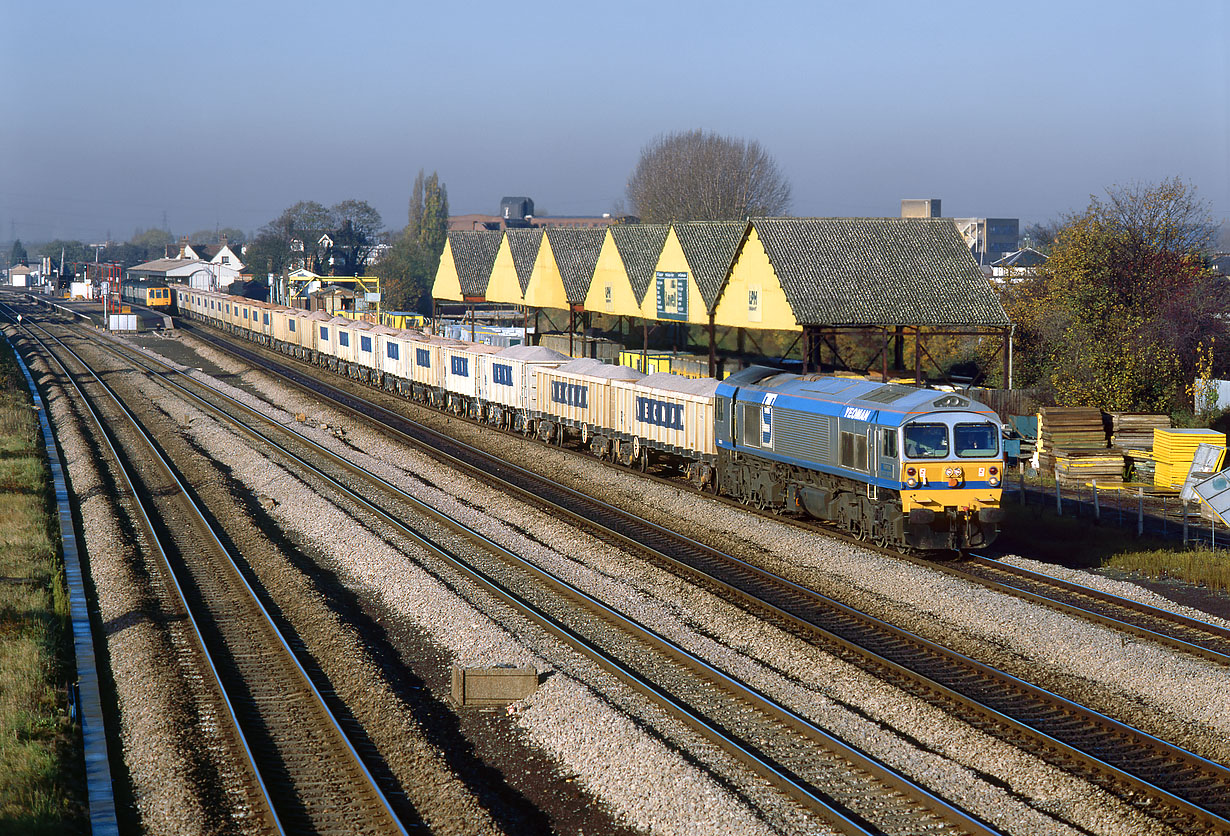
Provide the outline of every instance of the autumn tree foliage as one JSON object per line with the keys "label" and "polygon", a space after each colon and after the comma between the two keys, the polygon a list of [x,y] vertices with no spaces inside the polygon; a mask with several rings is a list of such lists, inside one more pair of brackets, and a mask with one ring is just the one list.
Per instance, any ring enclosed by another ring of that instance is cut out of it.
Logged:
{"label": "autumn tree foliage", "polygon": [[[1197,347],[1201,344],[1230,347],[1227,331],[1230,297],[1221,286],[1223,281],[1207,269],[1205,257],[1217,230],[1205,205],[1196,199],[1194,188],[1176,179],[1159,184],[1110,189],[1105,199],[1094,197],[1084,213],[1067,219],[1050,248],[1050,258],[1033,279],[1008,285],[1004,293],[1005,308],[1016,324],[1017,380],[1050,391],[1057,403],[1122,411],[1174,412],[1191,410],[1190,387],[1196,373]],[[1225,357],[1214,362],[1224,370]]]}
{"label": "autumn tree foliage", "polygon": [[773,158],[759,143],[699,130],[660,135],[643,148],[637,164],[629,179],[626,191],[632,213],[645,223],[657,223],[705,220],[740,220],[753,216],[783,215],[789,208],[791,189]]}

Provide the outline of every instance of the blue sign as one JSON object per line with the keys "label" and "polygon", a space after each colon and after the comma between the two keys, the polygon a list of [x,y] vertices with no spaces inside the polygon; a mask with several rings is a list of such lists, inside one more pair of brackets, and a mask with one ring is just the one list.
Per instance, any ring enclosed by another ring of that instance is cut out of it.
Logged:
{"label": "blue sign", "polygon": [[492,379],[494,384],[512,386],[513,380],[512,368],[509,364],[496,363],[492,363]]}
{"label": "blue sign", "polygon": [[682,404],[666,402],[651,398],[638,396],[636,400],[636,418],[640,422],[671,429],[682,430],[684,426],[684,408]]}
{"label": "blue sign", "polygon": [[688,321],[688,272],[655,271],[656,287],[657,315],[659,319],[678,321]]}
{"label": "blue sign", "polygon": [[450,357],[452,374],[459,376],[463,376],[468,377],[468,358],[463,356],[455,356]]}
{"label": "blue sign", "polygon": [[431,364],[431,357],[429,349],[420,348],[416,348],[416,362],[419,367],[430,368]]}
{"label": "blue sign", "polygon": [[588,396],[588,387],[581,384],[568,383],[561,381],[551,381],[551,400],[556,403],[582,408],[587,408]]}

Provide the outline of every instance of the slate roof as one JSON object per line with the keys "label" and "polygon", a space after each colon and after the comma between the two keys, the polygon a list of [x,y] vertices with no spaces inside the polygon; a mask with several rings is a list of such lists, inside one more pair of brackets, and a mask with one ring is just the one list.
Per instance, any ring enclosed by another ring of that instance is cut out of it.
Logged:
{"label": "slate roof", "polygon": [[546,232],[560,272],[568,302],[572,304],[582,304],[588,292],[605,235],[605,228],[549,228]]}
{"label": "slate roof", "polygon": [[992,267],[1004,267],[1025,268],[1037,266],[1048,261],[1048,256],[1030,247],[1026,247],[1020,250],[1009,253],[992,263]]}
{"label": "slate roof", "polygon": [[798,322],[804,325],[933,325],[1007,327],[1010,323],[988,279],[982,274],[952,219],[878,218],[758,218],[752,220]]}
{"label": "slate roof", "polygon": [[653,280],[655,267],[660,256],[669,230],[669,224],[617,224],[608,227],[613,239],[634,292],[636,303],[641,304]]}
{"label": "slate roof", "polygon": [[707,312],[711,312],[724,285],[739,244],[747,227],[747,223],[742,221],[700,221],[674,224],[674,228],[703,300]]}
{"label": "slate roof", "polygon": [[544,230],[540,228],[517,228],[504,230],[508,240],[510,251],[523,296],[531,276],[533,266],[540,248]]}
{"label": "slate roof", "polygon": [[463,297],[484,297],[501,240],[501,233],[496,231],[466,231],[462,232],[449,232],[448,239]]}

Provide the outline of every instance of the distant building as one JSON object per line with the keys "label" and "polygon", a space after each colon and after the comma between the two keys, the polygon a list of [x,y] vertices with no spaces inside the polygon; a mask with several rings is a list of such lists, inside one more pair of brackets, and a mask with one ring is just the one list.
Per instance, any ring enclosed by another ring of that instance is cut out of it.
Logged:
{"label": "distant building", "polygon": [[[1019,244],[1019,218],[953,218],[978,264],[987,269],[997,261],[1018,250]],[[901,199],[901,218],[941,218],[941,200],[937,198],[925,199]]]}
{"label": "distant building", "polygon": [[1010,282],[1016,280],[1032,277],[1035,273],[1037,267],[1048,260],[1048,256],[1030,247],[1026,247],[1009,254],[992,263],[991,268],[991,275],[993,279]]}
{"label": "distant building", "polygon": [[501,198],[499,215],[472,214],[449,216],[448,231],[497,231],[508,228],[602,228],[621,223],[635,223],[639,220],[633,216],[604,214],[599,216],[556,216],[538,217],[534,215],[534,201],[529,197],[516,196]]}
{"label": "distant building", "polygon": [[10,268],[8,277],[10,285],[16,287],[29,287],[39,283],[40,275],[38,268],[33,268],[23,265],[18,265]]}
{"label": "distant building", "polygon": [[[229,245],[227,236],[222,235],[218,244],[214,245],[206,244],[190,244],[186,236],[177,245],[177,253],[172,256],[169,252],[169,257],[181,259],[195,259],[226,268],[225,274],[229,276],[233,272],[236,278],[245,266],[238,254]],[[223,286],[228,282],[222,281]]]}

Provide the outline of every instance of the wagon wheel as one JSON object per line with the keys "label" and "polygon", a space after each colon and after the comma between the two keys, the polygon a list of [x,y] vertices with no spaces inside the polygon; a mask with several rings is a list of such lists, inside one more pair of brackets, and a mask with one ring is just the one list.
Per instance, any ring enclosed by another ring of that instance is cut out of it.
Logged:
{"label": "wagon wheel", "polygon": [[582,424],[581,429],[581,441],[583,445],[587,445],[589,442],[589,430],[587,424]]}
{"label": "wagon wheel", "polygon": [[637,461],[637,467],[641,473],[647,472],[649,461],[649,452],[646,448],[641,454]]}

